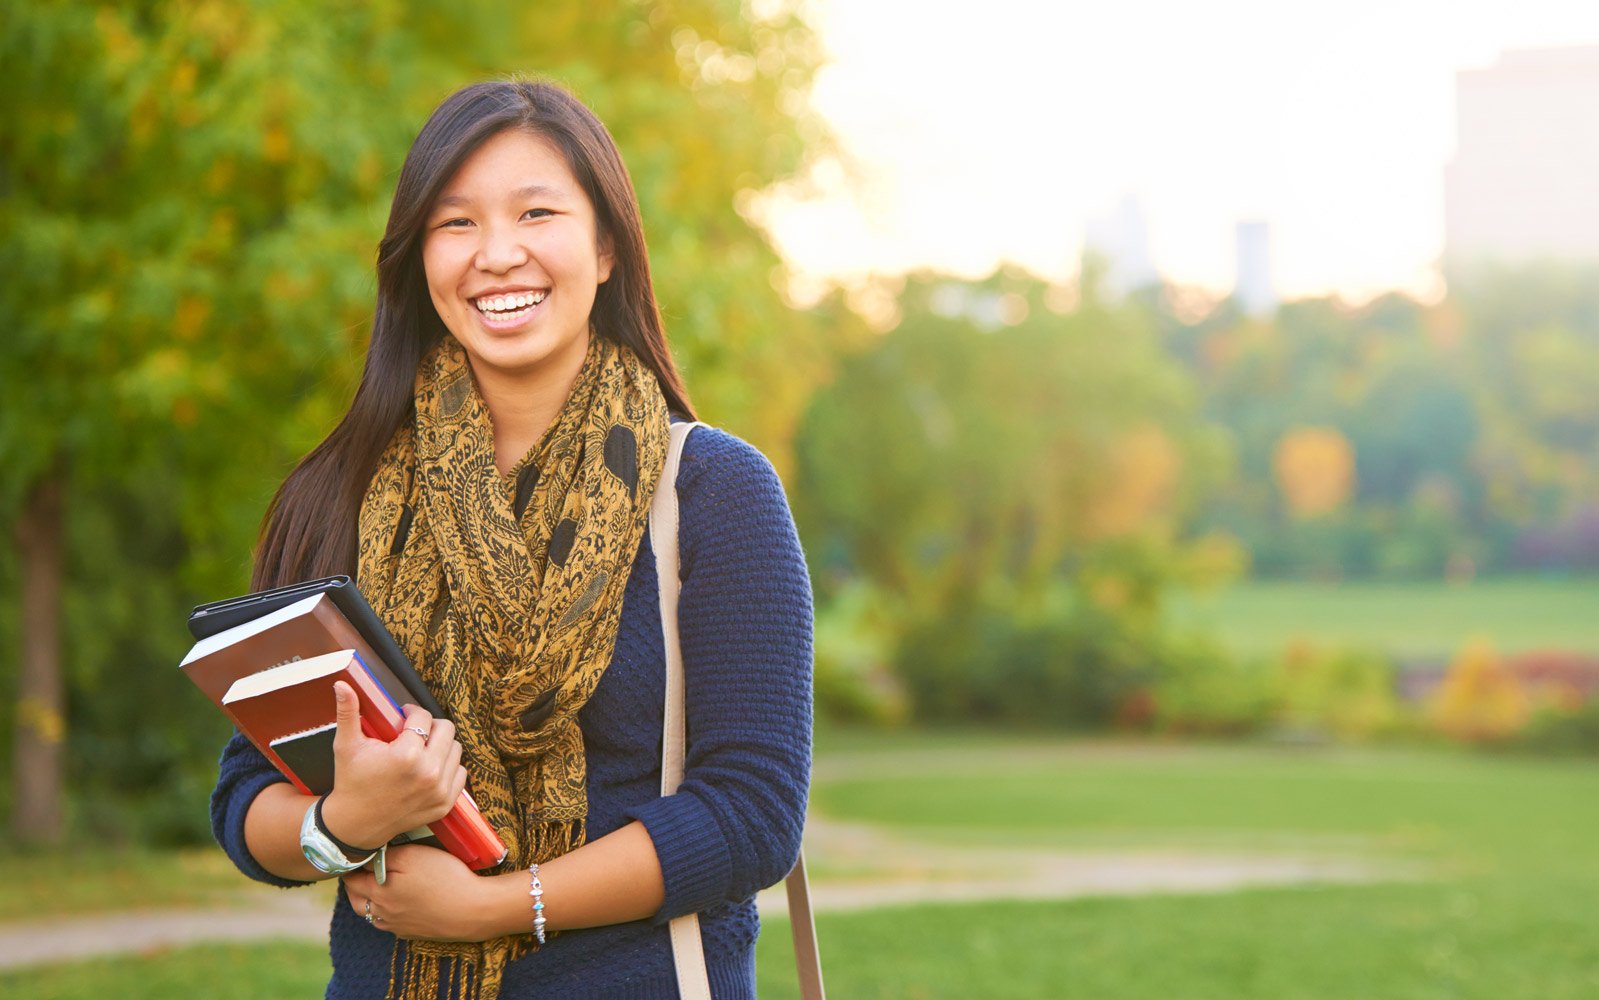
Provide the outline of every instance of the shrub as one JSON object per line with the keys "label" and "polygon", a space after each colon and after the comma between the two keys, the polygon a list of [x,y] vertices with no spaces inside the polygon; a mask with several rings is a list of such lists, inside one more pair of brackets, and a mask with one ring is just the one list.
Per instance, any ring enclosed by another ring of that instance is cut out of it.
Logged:
{"label": "shrub", "polygon": [[1190,638],[1168,642],[1160,661],[1160,671],[1153,688],[1153,724],[1163,730],[1182,734],[1243,735],[1259,731],[1267,721],[1271,704],[1268,672],[1261,664],[1232,656],[1214,642]]}
{"label": "shrub", "polygon": [[1433,697],[1429,715],[1435,727],[1447,736],[1470,742],[1494,742],[1504,740],[1516,734],[1529,722],[1531,702],[1517,677],[1509,671],[1491,645],[1481,641],[1473,641],[1464,646],[1451,663],[1448,672]]}
{"label": "shrub", "polygon": [[1361,739],[1390,732],[1397,727],[1403,714],[1395,692],[1393,663],[1376,654],[1352,649],[1317,650],[1302,643],[1290,646],[1278,662],[1272,677],[1273,715],[1278,724],[1294,732],[1311,732],[1343,739]]}
{"label": "shrub", "polygon": [[1535,711],[1526,726],[1505,744],[1506,748],[1542,754],[1577,755],[1599,755],[1599,703],[1590,702],[1575,709],[1563,709],[1550,706]]}
{"label": "shrub", "polygon": [[910,711],[904,688],[892,671],[893,652],[898,639],[897,620],[887,602],[876,590],[863,583],[853,583],[842,588],[831,600],[818,608],[815,626],[815,695],[818,714],[832,721],[892,725],[905,721]]}
{"label": "shrub", "polygon": [[1154,642],[1128,627],[1115,616],[1084,602],[1063,612],[1029,619],[1007,609],[973,608],[948,617],[924,621],[910,628],[898,650],[897,668],[909,694],[916,717],[925,721],[1022,722],[1076,729],[1102,729],[1113,723],[1129,700],[1153,678],[1158,654]]}

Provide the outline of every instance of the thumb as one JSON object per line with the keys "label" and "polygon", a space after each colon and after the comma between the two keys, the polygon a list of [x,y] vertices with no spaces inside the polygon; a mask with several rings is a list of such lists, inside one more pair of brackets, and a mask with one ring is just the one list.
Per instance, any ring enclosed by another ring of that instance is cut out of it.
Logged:
{"label": "thumb", "polygon": [[358,740],[362,736],[359,719],[359,703],[355,693],[348,683],[341,681],[336,681],[333,686],[336,708],[336,720],[335,743],[349,745]]}

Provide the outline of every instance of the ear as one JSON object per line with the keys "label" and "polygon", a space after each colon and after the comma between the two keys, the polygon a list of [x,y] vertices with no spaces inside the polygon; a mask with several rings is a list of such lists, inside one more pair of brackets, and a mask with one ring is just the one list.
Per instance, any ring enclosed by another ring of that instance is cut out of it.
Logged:
{"label": "ear", "polygon": [[604,284],[610,277],[614,264],[614,248],[611,241],[607,235],[602,234],[598,240],[599,246],[597,274],[597,284]]}

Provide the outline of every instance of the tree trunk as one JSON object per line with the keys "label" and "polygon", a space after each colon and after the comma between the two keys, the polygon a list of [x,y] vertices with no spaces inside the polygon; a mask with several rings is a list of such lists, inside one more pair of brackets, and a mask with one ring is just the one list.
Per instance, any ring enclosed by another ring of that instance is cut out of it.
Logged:
{"label": "tree trunk", "polygon": [[62,502],[62,475],[57,471],[47,476],[32,488],[17,526],[17,539],[22,559],[22,655],[15,728],[13,833],[24,844],[51,844],[59,841],[63,832],[63,781],[62,752],[65,730],[60,652],[63,533]]}

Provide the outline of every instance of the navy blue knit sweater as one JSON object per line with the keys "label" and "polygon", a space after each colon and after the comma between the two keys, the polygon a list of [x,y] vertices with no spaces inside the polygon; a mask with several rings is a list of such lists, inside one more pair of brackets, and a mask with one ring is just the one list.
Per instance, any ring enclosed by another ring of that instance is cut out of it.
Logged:
{"label": "navy blue knit sweater", "polygon": [[[593,697],[579,713],[588,758],[588,837],[598,838],[636,819],[645,823],[656,848],[665,878],[665,902],[653,919],[555,935],[545,948],[508,965],[501,995],[509,1000],[524,998],[668,998],[678,996],[666,922],[682,913],[699,912],[711,986],[717,999],[754,997],[754,943],[759,927],[752,894],[784,877],[798,854],[808,787],[811,726],[812,608],[807,571],[781,484],[766,458],[745,442],[715,428],[699,427],[688,436],[679,473],[681,578],[680,625],[686,677],[688,747],[684,779],[676,795],[659,797],[664,690],[664,659],[654,556],[646,533],[627,584],[614,656]],[[211,808],[214,835],[239,868],[252,879],[280,886],[297,885],[264,871],[244,846],[243,819],[256,794],[282,777],[248,741],[236,734],[223,751]],[[384,997],[397,939],[362,921],[339,892],[329,928],[334,972],[326,996],[348,1000]]]}

